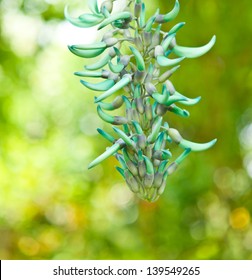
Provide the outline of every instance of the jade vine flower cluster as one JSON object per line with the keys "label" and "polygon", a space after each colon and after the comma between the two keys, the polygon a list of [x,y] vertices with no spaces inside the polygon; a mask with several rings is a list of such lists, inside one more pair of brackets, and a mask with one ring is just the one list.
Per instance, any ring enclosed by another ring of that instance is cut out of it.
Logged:
{"label": "jade vine flower cluster", "polygon": [[[146,7],[143,0],[128,0],[119,12],[113,12],[113,5],[116,0],[106,0],[99,7],[96,0],[87,0],[90,12],[81,15],[77,18],[71,17],[67,6],[65,12],[66,19],[75,26],[86,28],[98,25],[98,30],[107,28],[100,42],[92,44],[69,46],[69,50],[76,55],[83,58],[97,58],[93,64],[85,66],[85,71],[75,72],[76,75],[85,78],[100,78],[104,80],[93,84],[85,79],[80,82],[87,88],[97,92],[94,102],[97,106],[97,113],[102,120],[113,125],[113,135],[98,128],[98,132],[111,143],[106,151],[89,164],[90,169],[111,156],[115,156],[121,166],[116,168],[126,181],[129,188],[141,198],[151,202],[156,201],[165,190],[167,177],[173,173],[181,162],[193,151],[203,151],[213,146],[217,140],[202,144],[194,143],[184,139],[176,129],[171,127],[167,121],[166,116],[173,113],[185,118],[189,116],[189,112],[179,106],[190,106],[199,102],[201,98],[189,98],[177,91],[169,78],[179,69],[179,63],[186,58],[196,58],[208,52],[213,46],[216,39],[215,35],[206,45],[199,47],[188,47],[180,46],[176,41],[177,32],[185,25],[184,21],[175,25],[167,32],[162,31],[162,25],[172,21],[178,15],[180,7],[178,0],[175,1],[174,8],[166,14],[162,14],[158,9],[154,15],[149,18],[146,17]],[[169,148],[172,141],[184,150],[181,155],[171,162],[172,154]],[[123,116],[112,115],[107,111],[113,111],[123,106],[126,110]],[[170,54],[175,54],[177,58],[169,58]]]}

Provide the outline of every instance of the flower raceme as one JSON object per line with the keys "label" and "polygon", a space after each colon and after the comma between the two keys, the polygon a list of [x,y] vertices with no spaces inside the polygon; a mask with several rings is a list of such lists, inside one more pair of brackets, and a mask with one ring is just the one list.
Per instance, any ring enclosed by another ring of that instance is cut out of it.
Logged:
{"label": "flower raceme", "polygon": [[[146,7],[144,1],[138,0],[128,0],[123,10],[117,13],[113,13],[113,5],[116,0],[106,0],[99,7],[96,0],[88,0],[89,13],[82,14],[77,18],[73,18],[69,13],[68,7],[65,8],[65,15],[68,21],[78,27],[86,28],[98,25],[98,30],[107,27],[100,42],[92,44],[69,46],[69,50],[74,54],[83,58],[97,58],[95,63],[85,66],[85,71],[75,72],[77,76],[82,77],[81,83],[87,88],[101,93],[93,99],[97,107],[97,113],[102,120],[113,125],[114,137],[100,128],[97,132],[112,144],[106,151],[89,164],[88,168],[92,168],[111,156],[115,156],[121,166],[116,168],[126,181],[129,188],[141,198],[150,202],[155,202],[165,190],[167,178],[173,173],[190,152],[206,150],[216,144],[216,139],[204,144],[199,144],[185,140],[175,128],[171,128],[164,118],[169,112],[185,118],[189,117],[189,112],[179,106],[191,106],[197,104],[201,98],[189,98],[177,91],[169,79],[179,68],[179,63],[186,58],[194,58],[204,55],[212,48],[216,39],[215,35],[206,45],[199,47],[188,47],[180,46],[176,41],[177,32],[185,25],[184,21],[175,25],[167,32],[162,31],[162,25],[172,21],[178,15],[180,8],[179,0],[175,1],[174,8],[166,14],[161,14],[159,8],[151,18],[146,17]],[[172,141],[184,150],[181,155],[171,162],[172,154],[168,147]],[[125,105],[125,116],[110,115],[109,111],[113,111]],[[99,82],[95,83],[88,82],[85,78],[100,78]],[[169,54],[175,54],[178,58],[169,58]]]}

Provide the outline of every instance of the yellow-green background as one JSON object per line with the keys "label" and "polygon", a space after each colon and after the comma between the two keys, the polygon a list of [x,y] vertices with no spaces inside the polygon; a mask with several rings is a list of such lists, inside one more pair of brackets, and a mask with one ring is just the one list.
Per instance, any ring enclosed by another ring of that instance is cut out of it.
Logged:
{"label": "yellow-green background", "polygon": [[[218,137],[218,142],[215,147],[208,151],[191,155],[168,181],[166,191],[157,203],[151,204],[137,200],[130,192],[114,168],[116,162],[112,157],[89,172],[86,168],[88,163],[104,151],[108,143],[97,134],[95,129],[99,127],[111,131],[98,117],[93,102],[93,92],[87,92],[72,73],[77,70],[81,70],[86,61],[72,55],[64,43],[68,24],[64,23],[63,9],[66,1],[54,0],[1,0],[0,6],[1,19],[0,40],[0,259],[252,259],[252,93],[252,0],[229,1],[207,0],[181,0],[181,13],[172,24],[167,24],[167,29],[178,22],[183,21],[187,23],[177,36],[178,44],[194,46],[205,44],[213,34],[217,34],[217,42],[213,50],[201,58],[183,61],[181,69],[171,78],[177,90],[191,97],[202,96],[202,102],[190,109],[191,117],[185,120],[170,114],[167,119],[172,126],[178,128],[186,139],[202,142]],[[146,1],[149,15],[159,6],[163,12],[172,8],[174,1]],[[67,1],[81,10],[86,10],[86,1]],[[85,30],[76,28],[79,35],[78,43],[82,43],[87,35]]]}

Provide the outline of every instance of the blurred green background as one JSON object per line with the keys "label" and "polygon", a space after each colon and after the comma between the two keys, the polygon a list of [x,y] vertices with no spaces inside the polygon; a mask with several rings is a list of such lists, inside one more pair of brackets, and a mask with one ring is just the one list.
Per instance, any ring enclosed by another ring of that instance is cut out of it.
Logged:
{"label": "blurred green background", "polygon": [[[171,116],[168,123],[180,130],[184,137],[193,141],[204,142],[218,137],[217,145],[208,151],[191,155],[175,174],[170,178],[165,192],[157,203],[151,204],[135,199],[114,168],[116,161],[112,158],[90,171],[86,169],[89,162],[106,149],[107,143],[96,132],[97,127],[112,131],[97,117],[92,92],[87,92],[72,73],[83,68],[85,61],[74,56],[67,50],[67,44],[84,43],[88,40],[95,40],[95,28],[91,33],[86,30],[73,27],[64,21],[63,10],[67,2],[73,5],[73,13],[87,10],[86,1],[34,0],[1,0],[0,5],[0,160],[0,259],[252,259],[252,74],[252,0],[229,1],[207,0],[181,0],[181,12],[174,22],[166,25],[168,29],[180,20],[187,23],[177,36],[178,44],[194,46],[205,44],[213,34],[217,34],[217,42],[212,51],[199,59],[183,61],[181,69],[171,78],[177,90],[191,97],[202,96],[200,104],[190,109],[191,117],[187,119]],[[147,1],[149,15],[159,6],[163,12],[172,9],[174,1]]]}

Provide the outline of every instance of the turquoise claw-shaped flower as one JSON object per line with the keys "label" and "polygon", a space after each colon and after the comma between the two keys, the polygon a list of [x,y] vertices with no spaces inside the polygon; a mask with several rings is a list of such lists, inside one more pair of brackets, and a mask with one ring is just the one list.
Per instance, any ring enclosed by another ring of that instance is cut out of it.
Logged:
{"label": "turquoise claw-shaped flower", "polygon": [[180,5],[178,0],[176,0],[174,7],[170,12],[164,15],[158,15],[156,18],[156,22],[159,23],[166,23],[170,21],[171,21],[176,18],[178,14],[180,9]]}
{"label": "turquoise claw-shaped flower", "polygon": [[186,47],[180,46],[176,44],[172,50],[176,55],[188,58],[194,58],[199,57],[207,53],[214,45],[216,41],[216,36],[214,35],[210,41],[205,45],[201,47]]}

